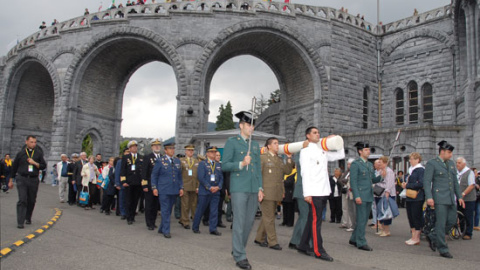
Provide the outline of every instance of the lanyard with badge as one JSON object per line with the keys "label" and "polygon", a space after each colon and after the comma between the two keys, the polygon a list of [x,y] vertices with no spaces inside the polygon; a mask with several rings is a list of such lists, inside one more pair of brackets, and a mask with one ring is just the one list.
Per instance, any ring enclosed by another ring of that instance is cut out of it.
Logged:
{"label": "lanyard with badge", "polygon": [[192,163],[190,163],[190,158],[187,158],[188,168],[187,167],[188,175],[189,176],[193,176],[193,172],[192,168],[195,162],[192,159]]}
{"label": "lanyard with badge", "polygon": [[[34,150],[32,150],[32,154],[33,155],[29,156],[28,151],[26,148],[25,150],[28,158],[33,160]],[[33,172],[33,166],[34,165],[30,164],[28,166],[28,172]]]}
{"label": "lanyard with badge", "polygon": [[215,180],[215,168],[216,164],[213,164],[213,166],[211,161],[210,166],[212,173],[210,176],[211,183],[212,182],[216,181]]}
{"label": "lanyard with badge", "polygon": [[132,155],[132,160],[131,171],[135,171],[135,164],[136,160],[135,155]]}

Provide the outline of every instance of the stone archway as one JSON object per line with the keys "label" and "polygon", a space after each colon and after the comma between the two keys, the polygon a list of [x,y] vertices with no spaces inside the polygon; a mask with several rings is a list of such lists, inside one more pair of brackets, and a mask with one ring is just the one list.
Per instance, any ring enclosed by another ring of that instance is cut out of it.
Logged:
{"label": "stone archway", "polygon": [[198,91],[192,91],[200,94],[203,101],[199,106],[201,130],[206,130],[205,124],[208,117],[210,83],[217,69],[225,62],[234,57],[242,55],[251,55],[265,62],[271,69],[277,78],[283,98],[280,107],[279,134],[288,138],[294,138],[294,131],[285,129],[286,121],[295,121],[303,111],[308,117],[307,121],[321,126],[320,115],[320,99],[322,90],[326,89],[326,85],[322,85],[321,81],[327,81],[324,68],[321,64],[319,56],[307,40],[287,26],[277,24],[267,21],[247,21],[233,26],[222,31],[214,41],[210,42],[206,47],[203,55],[197,63],[194,74],[192,79],[199,83],[193,87],[199,87]]}
{"label": "stone archway", "polygon": [[20,56],[11,69],[13,71],[7,80],[6,89],[6,104],[3,122],[2,139],[2,149],[13,154],[15,154],[24,144],[27,135],[34,135],[41,144],[43,149],[45,158],[50,160],[52,142],[52,138],[57,118],[55,117],[60,89],[60,85],[58,82],[58,77],[52,63],[40,54],[36,52],[30,52]]}
{"label": "stone archway", "polygon": [[75,137],[81,130],[92,126],[92,123],[96,123],[97,129],[101,131],[105,139],[102,143],[102,150],[104,155],[116,155],[118,151],[118,145],[120,141],[120,132],[122,112],[123,94],[127,83],[134,72],[145,64],[156,61],[165,63],[173,68],[177,78],[179,94],[187,87],[182,75],[184,70],[173,47],[156,34],[144,29],[128,28],[122,28],[106,33],[90,43],[87,48],[76,56],[77,61],[73,63],[67,72],[67,76],[73,77],[70,88],[70,103],[73,108],[68,117],[71,124],[69,128],[70,136],[67,141],[67,147],[70,151],[78,147],[78,142]]}

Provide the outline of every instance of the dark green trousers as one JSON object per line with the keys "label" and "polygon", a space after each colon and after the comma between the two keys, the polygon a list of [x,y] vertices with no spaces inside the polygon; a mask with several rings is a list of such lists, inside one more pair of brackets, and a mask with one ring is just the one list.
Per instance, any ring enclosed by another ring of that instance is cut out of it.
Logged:
{"label": "dark green trousers", "polygon": [[306,223],[308,218],[309,208],[308,204],[305,200],[300,198],[296,198],[297,200],[298,207],[299,211],[299,214],[298,219],[294,228],[292,236],[290,242],[292,244],[299,245],[301,237],[305,228]]}
{"label": "dark green trousers", "polygon": [[435,218],[436,216],[435,229],[429,235],[430,239],[436,243],[437,248],[440,253],[444,253],[449,252],[448,246],[445,240],[445,236],[455,224],[457,220],[457,206],[453,204],[451,205],[445,205],[435,204]]}
{"label": "dark green trousers", "polygon": [[372,202],[363,202],[360,205],[356,204],[356,225],[353,232],[352,233],[350,240],[351,241],[355,242],[357,247],[361,247],[367,245],[367,242],[365,236],[365,230],[368,220],[369,216],[372,206]]}

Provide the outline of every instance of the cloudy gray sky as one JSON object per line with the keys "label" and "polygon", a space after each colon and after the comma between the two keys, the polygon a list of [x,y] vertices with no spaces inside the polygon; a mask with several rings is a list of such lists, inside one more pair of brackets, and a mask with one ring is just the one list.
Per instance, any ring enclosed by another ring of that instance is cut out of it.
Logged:
{"label": "cloudy gray sky", "polygon": [[[122,131],[122,136],[161,137],[166,139],[174,135],[175,130],[176,92],[176,83],[172,68],[166,64],[155,62],[146,65],[139,69],[131,78],[126,89],[124,99]],[[250,56],[241,56],[229,60],[220,67],[214,76],[211,86],[210,115],[209,120],[215,123],[219,105],[230,100],[234,111],[245,110],[249,109],[252,97],[262,94],[268,98],[270,92],[278,88],[278,82],[270,69],[262,61]],[[17,39],[21,40],[37,31],[41,22],[46,21],[48,25],[55,19],[62,21],[82,15],[86,7],[92,12],[97,11],[101,2],[104,9],[111,4],[111,0],[63,0],[32,0],[28,1],[7,1],[0,10],[0,24],[3,28],[0,32],[0,56],[6,54],[8,45]],[[380,0],[380,21],[387,23],[411,16],[415,7],[421,13],[441,6],[450,4],[452,0]],[[312,5],[333,7],[338,9],[342,7],[347,8],[349,13],[365,15],[365,19],[370,22],[375,23],[377,19],[377,0],[292,0],[289,2]],[[160,107],[148,97],[152,92],[161,94],[164,100],[170,100]],[[162,119],[169,119],[165,122],[152,124],[155,119],[151,119],[152,112],[162,115]],[[116,0],[117,4],[127,2]],[[241,78],[252,78],[245,81]],[[146,94],[138,96],[139,92]],[[135,88],[135,97],[133,94]]]}

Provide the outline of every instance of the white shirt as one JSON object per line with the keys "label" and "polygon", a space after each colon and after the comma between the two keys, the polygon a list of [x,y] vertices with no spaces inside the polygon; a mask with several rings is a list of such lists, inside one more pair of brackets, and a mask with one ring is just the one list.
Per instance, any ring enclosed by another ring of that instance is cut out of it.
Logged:
{"label": "white shirt", "polygon": [[303,189],[303,193],[304,197],[311,196],[329,196],[331,192],[328,171],[328,162],[343,159],[345,155],[343,148],[335,152],[327,152],[321,149],[314,143],[310,142],[307,148],[301,150],[300,160]]}
{"label": "white shirt", "polygon": [[338,179],[335,177],[333,177],[333,179],[335,183],[334,188],[335,186],[334,191],[334,197],[336,197],[340,196],[338,189],[338,184],[337,186]]}
{"label": "white shirt", "polygon": [[[457,176],[459,184],[460,184],[463,174],[469,170],[471,169],[466,166],[465,166],[463,170],[459,172],[457,169]],[[470,174],[468,176],[468,186],[476,184],[475,183],[475,177],[473,171],[470,171]]]}

